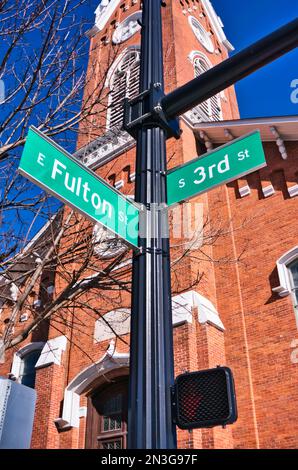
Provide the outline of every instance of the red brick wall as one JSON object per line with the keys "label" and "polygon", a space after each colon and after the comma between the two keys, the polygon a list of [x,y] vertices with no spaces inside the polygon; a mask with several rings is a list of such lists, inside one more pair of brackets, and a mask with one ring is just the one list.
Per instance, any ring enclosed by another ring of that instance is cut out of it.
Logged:
{"label": "red brick wall", "polygon": [[[237,182],[209,193],[213,218],[224,217],[231,220],[233,228],[242,227],[231,235],[227,235],[213,250],[219,256],[230,254],[236,258],[243,252],[241,262],[233,265],[217,266],[215,270],[218,306],[223,321],[227,330],[225,346],[227,361],[234,371],[235,375],[239,406],[239,420],[233,427],[234,443],[239,447],[297,447],[297,428],[298,386],[297,365],[291,362],[291,341],[298,337],[291,297],[281,298],[272,292],[272,288],[279,285],[275,262],[281,255],[297,245],[297,199],[289,197],[286,190],[286,182],[296,182],[294,159],[297,153],[297,143],[287,143],[288,160],[282,160],[274,143],[266,143],[265,148],[268,167],[247,177],[247,181],[251,189],[251,195],[241,200],[237,190]],[[271,182],[275,189],[275,194],[267,199],[262,196],[261,185],[267,185]],[[278,180],[275,179],[276,171],[280,171]]]}
{"label": "red brick wall", "polygon": [[63,397],[63,374],[64,372],[63,367],[54,364],[37,370],[36,375],[35,389],[37,394],[37,398],[31,448],[47,448],[52,449],[59,448],[59,436],[54,421],[56,419],[60,417],[60,404]]}
{"label": "red brick wall", "polygon": [[[297,243],[297,200],[287,197],[286,185],[297,182],[297,173],[293,163],[298,150],[297,143],[286,143],[289,155],[287,162],[282,160],[274,143],[265,143],[268,167],[245,178],[251,189],[251,196],[240,198],[237,181],[213,190],[197,199],[215,229],[221,224],[229,229],[215,242],[204,248],[204,257],[199,249],[184,260],[173,276],[172,281],[174,293],[189,290],[199,271],[202,278],[197,290],[211,300],[218,310],[225,327],[224,333],[210,324],[198,324],[198,310],[193,310],[193,322],[174,327],[175,373],[214,367],[219,364],[231,366],[235,376],[239,415],[238,422],[226,429],[216,428],[210,430],[178,431],[179,448],[215,448],[298,447],[298,392],[297,364],[291,362],[292,341],[298,338],[292,304],[289,297],[283,299],[272,293],[272,287],[279,285],[274,262]],[[54,365],[38,370],[36,385],[38,397],[32,446],[36,448],[84,448],[86,418],[80,418],[80,429],[73,429],[59,434],[52,420],[58,417],[65,387],[80,372],[105,354],[110,341],[95,344],[93,338],[95,319],[76,308],[76,321],[84,323],[84,331],[61,327],[64,333],[73,340],[64,355],[61,367]],[[187,57],[191,50],[201,50],[188,24],[187,15],[183,15],[181,1],[167,1],[167,7],[163,10],[166,90],[170,90],[194,77],[193,68]],[[97,172],[104,178],[113,177],[114,181],[123,179],[125,183],[124,194],[133,194],[134,188],[128,177],[127,164],[134,173],[135,148],[100,168]],[[188,127],[182,122],[184,133],[179,141],[170,140],[167,144],[169,167],[173,167],[194,157],[197,153],[195,138]],[[114,20],[119,21],[139,8],[139,3],[125,12],[117,10],[104,30],[91,39],[90,65],[94,60],[107,65],[109,46],[103,46],[102,37],[112,34]],[[229,101],[223,104],[224,119],[236,119],[238,112],[234,89],[230,88],[224,92]],[[275,186],[276,194],[267,200],[262,195],[261,188],[270,182]],[[218,57],[204,52],[214,64],[228,57],[223,49]],[[140,41],[139,33],[119,47],[119,51]],[[92,132],[80,137],[79,146],[84,145],[96,136]],[[101,308],[109,312],[113,307],[113,293]],[[117,340],[116,347],[118,352],[127,352],[129,345]],[[123,294],[122,303],[129,306],[129,294]],[[2,374],[9,372],[8,362],[0,368]],[[52,324],[49,337],[57,337],[57,332]],[[179,253],[179,248],[172,251],[173,260]],[[198,17],[201,12],[200,8],[192,14]],[[82,396],[81,405],[85,406],[86,399]],[[205,28],[210,27],[204,18]],[[225,260],[225,262],[215,262],[211,260]],[[123,339],[129,344],[129,336]],[[240,261],[234,262],[242,254]]]}

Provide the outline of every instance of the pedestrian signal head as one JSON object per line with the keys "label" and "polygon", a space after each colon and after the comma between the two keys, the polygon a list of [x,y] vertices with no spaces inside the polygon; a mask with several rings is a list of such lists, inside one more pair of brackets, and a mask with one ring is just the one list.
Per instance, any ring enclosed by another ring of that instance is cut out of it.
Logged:
{"label": "pedestrian signal head", "polygon": [[226,367],[216,367],[218,368],[196,372],[186,373],[178,376],[175,382],[173,398],[175,420],[178,427],[182,429],[206,428],[221,425],[223,426],[234,423],[237,419],[237,409],[234,382],[232,373],[230,369]]}

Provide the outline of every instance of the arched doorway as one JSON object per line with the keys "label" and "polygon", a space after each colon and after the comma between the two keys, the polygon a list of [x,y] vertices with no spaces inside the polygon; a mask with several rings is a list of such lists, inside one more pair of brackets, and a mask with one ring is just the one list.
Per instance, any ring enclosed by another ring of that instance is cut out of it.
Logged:
{"label": "arched doorway", "polygon": [[128,378],[123,378],[105,387],[101,387],[92,393],[88,398],[87,420],[86,427],[86,448],[93,449],[122,449],[126,448],[127,434],[127,415],[128,393]]}

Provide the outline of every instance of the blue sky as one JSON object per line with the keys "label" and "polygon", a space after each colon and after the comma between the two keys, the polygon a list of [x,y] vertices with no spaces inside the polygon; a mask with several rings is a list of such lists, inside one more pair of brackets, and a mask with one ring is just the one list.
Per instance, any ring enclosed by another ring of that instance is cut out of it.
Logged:
{"label": "blue sky", "polygon": [[[292,89],[290,87],[291,81],[298,78],[298,48],[239,82],[236,86],[237,95],[242,118],[251,117],[286,115],[298,114],[298,104],[292,103],[290,97]],[[252,0],[248,1],[234,0],[212,0],[213,5],[225,25],[225,33],[237,52],[273,31],[294,19],[298,17],[298,0]]]}
{"label": "blue sky", "polygon": [[[241,81],[235,86],[242,118],[267,116],[290,115],[298,114],[298,104],[292,103],[290,98],[292,90],[289,86],[293,80],[298,79],[298,48],[269,65]],[[224,23],[226,36],[235,47],[235,53],[280,27],[298,16],[298,0],[285,0],[281,2],[277,0],[252,0],[248,1],[234,0],[212,0],[213,5]],[[94,21],[94,11],[100,0],[86,0],[82,8],[84,17],[90,21],[90,26]],[[33,229],[33,233],[43,224],[43,220],[39,219]],[[29,224],[31,218],[27,215]]]}
{"label": "blue sky", "polygon": [[[293,79],[298,79],[298,49],[296,49],[236,84],[236,89],[240,110],[241,118],[267,116],[290,115],[298,114],[298,104],[292,103],[290,97],[293,90],[289,87]],[[298,17],[298,0],[210,0],[224,23],[226,35],[235,48],[234,54],[287,23]],[[86,5],[86,13],[93,20],[93,12],[100,2],[96,0],[87,0]]]}

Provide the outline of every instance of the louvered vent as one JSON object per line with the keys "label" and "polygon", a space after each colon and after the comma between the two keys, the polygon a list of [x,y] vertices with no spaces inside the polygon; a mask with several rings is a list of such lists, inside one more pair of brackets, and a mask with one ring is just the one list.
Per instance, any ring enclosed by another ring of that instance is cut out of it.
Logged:
{"label": "louvered vent", "polygon": [[123,102],[124,98],[133,98],[138,95],[139,89],[139,73],[140,69],[139,56],[139,52],[135,51],[129,51],[123,58],[114,75],[112,83],[108,116],[108,129],[118,129],[122,128],[123,112]]}
{"label": "louvered vent", "polygon": [[[219,95],[216,95],[211,98],[205,101],[199,105],[195,107],[191,112],[202,121],[219,121],[222,119],[221,114],[220,100]],[[195,58],[194,64],[195,78],[201,75],[210,69],[208,63],[202,58]]]}

